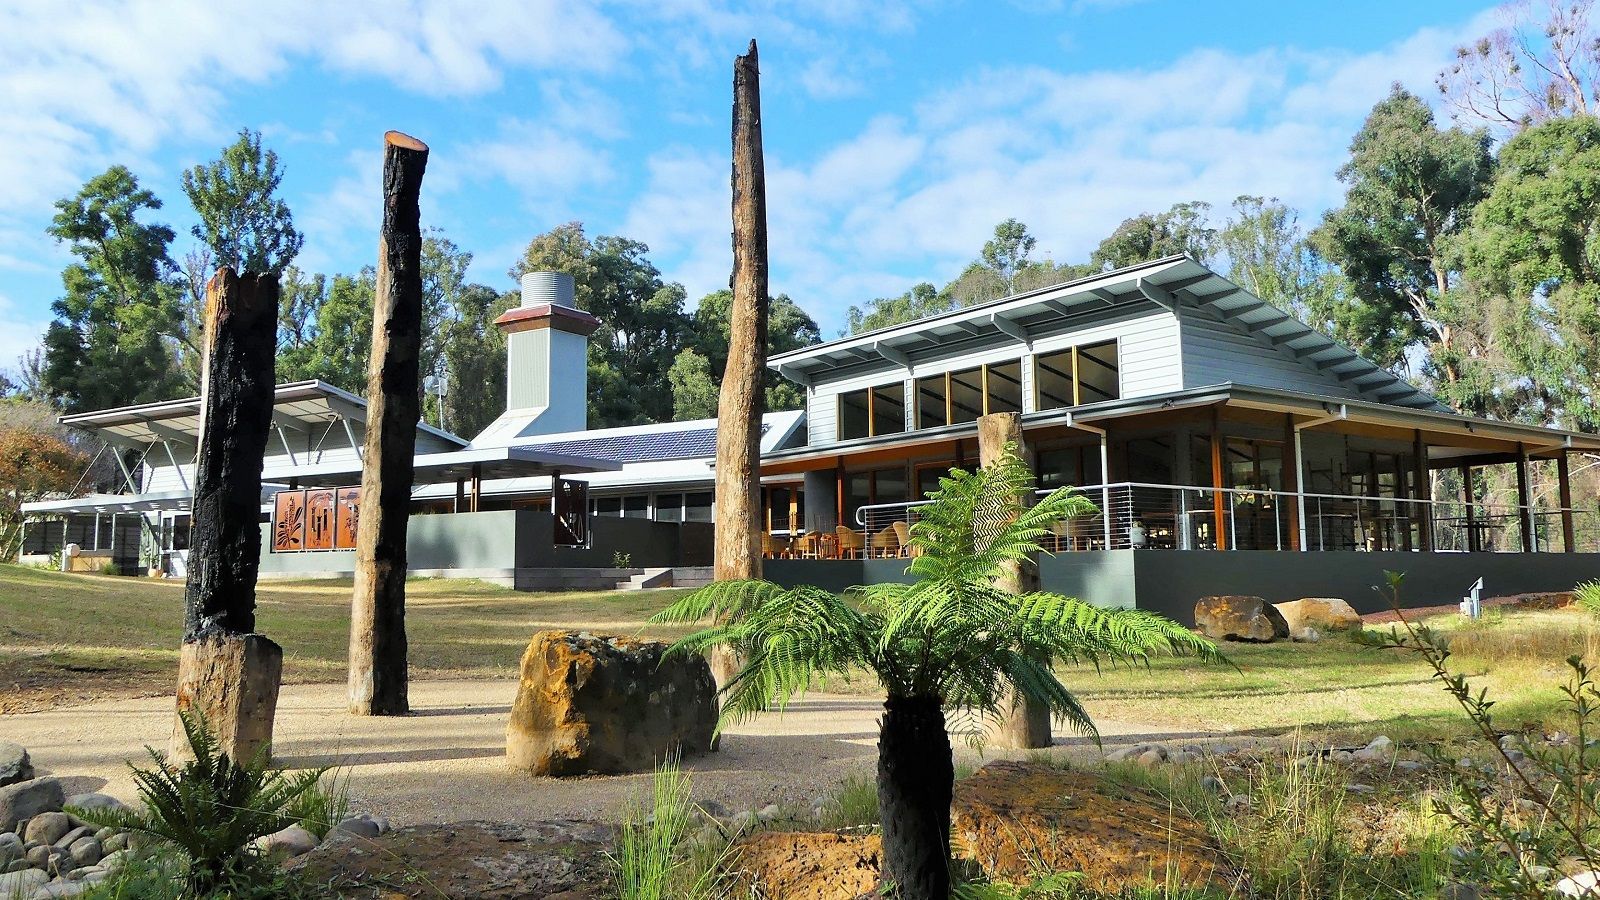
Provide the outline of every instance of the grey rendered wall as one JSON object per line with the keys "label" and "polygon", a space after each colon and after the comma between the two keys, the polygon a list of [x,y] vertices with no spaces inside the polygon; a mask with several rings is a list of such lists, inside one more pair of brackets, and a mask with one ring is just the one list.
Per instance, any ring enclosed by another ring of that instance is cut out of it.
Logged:
{"label": "grey rendered wall", "polygon": [[1275,602],[1315,596],[1340,597],[1363,613],[1385,610],[1389,604],[1373,587],[1385,584],[1385,571],[1404,572],[1401,603],[1412,608],[1456,603],[1479,576],[1485,578],[1485,597],[1530,592],[1570,589],[1579,582],[1600,577],[1600,554],[1428,553],[1385,552],[1159,551],[1124,551],[1133,555],[1138,607],[1162,613],[1186,624],[1193,624],[1193,606],[1198,597],[1220,594],[1250,594]]}
{"label": "grey rendered wall", "polygon": [[[705,523],[674,524],[639,519],[593,518],[593,548],[584,551],[553,548],[553,520],[549,513],[532,510],[502,510],[485,512],[412,516],[408,524],[408,567],[415,569],[503,569],[545,567],[606,568],[612,565],[614,552],[628,552],[634,568],[709,565],[712,526]],[[263,524],[261,572],[266,575],[349,573],[355,570],[355,551],[316,551],[292,553],[269,553],[270,525]]]}

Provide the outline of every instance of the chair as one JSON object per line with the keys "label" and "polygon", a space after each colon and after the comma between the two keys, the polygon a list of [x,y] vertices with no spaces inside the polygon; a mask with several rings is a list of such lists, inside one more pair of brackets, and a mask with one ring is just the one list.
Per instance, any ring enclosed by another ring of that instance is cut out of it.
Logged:
{"label": "chair", "polygon": [[901,554],[905,556],[921,556],[921,550],[912,545],[910,540],[909,525],[902,521],[897,521],[892,524]]}
{"label": "chair", "polygon": [[840,524],[835,530],[837,539],[839,557],[853,559],[866,554],[866,537],[864,533],[856,531]]}
{"label": "chair", "polygon": [[792,551],[787,541],[780,541],[769,532],[762,532],[762,554],[764,558],[787,558]]}
{"label": "chair", "polygon": [[807,559],[816,559],[820,557],[820,535],[808,532],[800,535],[795,538],[791,546],[791,555],[796,558]]}
{"label": "chair", "polygon": [[886,558],[898,555],[900,548],[900,541],[892,524],[873,535],[871,543],[872,555],[876,557]]}

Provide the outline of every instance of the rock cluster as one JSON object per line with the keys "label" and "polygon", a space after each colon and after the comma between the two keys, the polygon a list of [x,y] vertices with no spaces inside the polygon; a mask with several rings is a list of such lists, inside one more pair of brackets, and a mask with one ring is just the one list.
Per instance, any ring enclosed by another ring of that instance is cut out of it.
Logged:
{"label": "rock cluster", "polygon": [[1213,640],[1263,642],[1291,639],[1297,642],[1317,642],[1328,632],[1361,629],[1361,617],[1348,602],[1337,598],[1306,598],[1272,605],[1260,597],[1240,595],[1202,597],[1196,604],[1194,614],[1197,630]]}
{"label": "rock cluster", "polygon": [[1194,614],[1197,628],[1207,637],[1216,640],[1266,642],[1288,638],[1290,634],[1287,623],[1277,609],[1260,597],[1237,595],[1202,597],[1196,604]]}
{"label": "rock cluster", "polygon": [[674,754],[693,756],[711,751],[718,712],[716,689],[708,664],[699,655],[665,655],[667,644],[563,631],[536,633],[521,660],[520,681],[507,730],[507,762],[512,769],[538,775],[618,774],[651,770],[660,760]]}
{"label": "rock cluster", "polygon": [[132,836],[118,829],[90,824],[73,813],[77,810],[121,808],[122,802],[103,794],[91,793],[66,796],[57,778],[34,776],[26,751],[16,747],[16,753],[0,746],[0,755],[23,763],[12,771],[25,771],[29,777],[0,787],[0,897],[30,900],[75,897],[87,892],[90,886],[109,877],[126,859]]}

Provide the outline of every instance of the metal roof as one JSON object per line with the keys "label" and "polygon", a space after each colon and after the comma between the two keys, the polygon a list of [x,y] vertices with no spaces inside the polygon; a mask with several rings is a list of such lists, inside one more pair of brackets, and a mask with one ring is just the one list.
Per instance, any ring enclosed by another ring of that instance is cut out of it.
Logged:
{"label": "metal roof", "polygon": [[[94,432],[108,442],[126,445],[145,445],[169,441],[193,447],[198,442],[201,409],[199,396],[61,416],[60,421],[68,426]],[[309,380],[278,385],[275,389],[273,422],[280,427],[303,431],[342,419],[365,423],[366,403],[362,398],[320,380]],[[419,421],[418,429],[455,445],[464,447],[466,440]]]}
{"label": "metal roof", "polygon": [[1188,257],[1180,255],[1160,259],[775,355],[768,364],[790,379],[806,385],[829,370],[887,364],[909,367],[920,359],[964,349],[1009,343],[1027,344],[1039,336],[1069,332],[1113,308],[1135,306],[1161,308],[1226,324],[1251,340],[1262,353],[1283,354],[1358,391],[1363,397],[1386,404],[1421,409],[1447,409],[1435,397],[1398,377]]}
{"label": "metal roof", "polygon": [[[475,469],[480,478],[497,479],[614,471],[621,467],[618,462],[608,459],[522,447],[486,447],[416,455],[413,465],[413,483],[417,485],[445,483],[471,478]],[[294,465],[268,463],[262,472],[263,481],[293,483],[301,487],[354,485],[360,482],[362,463],[353,459],[334,462]]]}

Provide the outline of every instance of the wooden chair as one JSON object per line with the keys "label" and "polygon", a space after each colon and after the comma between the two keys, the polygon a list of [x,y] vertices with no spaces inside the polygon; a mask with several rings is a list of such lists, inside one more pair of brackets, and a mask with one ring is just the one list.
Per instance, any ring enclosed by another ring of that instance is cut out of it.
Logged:
{"label": "wooden chair", "polygon": [[899,554],[900,544],[895,528],[891,525],[872,536],[871,546],[873,556],[883,558],[893,557]]}
{"label": "wooden chair", "polygon": [[772,559],[777,558],[786,558],[790,556],[791,550],[789,543],[776,538],[769,532],[762,532],[762,554],[764,558]]}
{"label": "wooden chair", "polygon": [[809,559],[816,559],[820,557],[819,547],[820,543],[820,535],[813,533],[803,533],[795,538],[791,545],[791,554],[794,558]]}
{"label": "wooden chair", "polygon": [[864,533],[856,531],[840,524],[835,530],[837,541],[839,558],[846,559],[854,559],[864,555],[866,551],[866,537]]}
{"label": "wooden chair", "polygon": [[920,551],[911,544],[909,529],[909,525],[902,521],[896,521],[891,526],[894,530],[901,556],[920,556]]}
{"label": "wooden chair", "polygon": [[1053,552],[1059,552],[1069,549],[1076,549],[1070,546],[1071,536],[1071,523],[1067,520],[1059,520],[1050,525],[1050,536],[1047,540],[1052,545],[1048,548]]}

